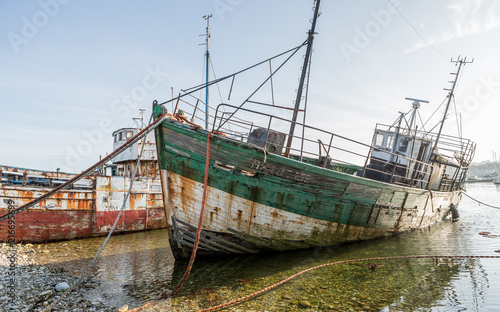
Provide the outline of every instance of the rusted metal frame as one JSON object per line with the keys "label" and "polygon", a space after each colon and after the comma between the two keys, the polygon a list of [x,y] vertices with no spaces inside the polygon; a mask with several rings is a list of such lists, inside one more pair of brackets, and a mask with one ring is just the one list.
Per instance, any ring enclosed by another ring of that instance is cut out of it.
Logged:
{"label": "rusted metal frame", "polygon": [[[219,123],[218,129],[222,129],[225,134],[229,134],[229,136],[238,137],[241,139],[246,138],[253,128],[253,122],[249,121],[239,118],[233,117],[230,122],[228,118],[223,117],[227,114],[232,114],[224,111],[219,112],[218,110],[215,110],[214,123],[214,127],[219,119],[218,125]],[[243,133],[237,130],[233,130],[229,128],[222,128],[223,122],[245,130]]]}
{"label": "rusted metal frame", "polygon": [[406,125],[409,132],[409,135],[415,137],[415,135],[412,135],[412,131],[413,132],[409,125],[407,120],[406,119],[406,113],[403,117],[403,119]]}
{"label": "rusted metal frame", "polygon": [[[448,135],[441,134],[440,141],[438,146],[439,148],[447,151],[458,152],[458,148],[462,152],[462,156],[464,153],[469,154],[467,152],[464,152],[463,147],[465,145],[469,146],[470,140]],[[435,140],[436,134],[430,132],[426,132],[419,129],[415,135],[422,135],[422,137],[426,137],[430,140]],[[390,131],[391,126],[377,123],[376,129],[386,131]],[[452,147],[453,149],[446,148],[445,146]],[[384,129],[384,127],[387,128],[388,129]]]}
{"label": "rusted metal frame", "polygon": [[[412,160],[413,159],[393,153],[392,153],[381,148],[374,147],[374,146],[359,142],[324,130],[314,127],[297,123],[299,125],[315,131],[316,131],[330,135],[333,135],[342,140],[372,149],[379,150],[402,159]],[[290,122],[289,120],[281,117],[275,116],[270,114],[249,109],[241,107],[240,106],[239,110],[257,114],[268,117],[268,118],[272,117],[275,119],[286,122]],[[222,103],[218,105],[216,112],[216,116],[220,116],[219,115],[218,111],[224,106],[231,108],[237,108],[239,107],[226,103]],[[333,146],[332,148],[365,158],[366,156],[357,153]],[[305,139],[305,141],[312,142],[314,143],[315,141],[309,139]],[[416,161],[423,164],[425,162]],[[290,150],[298,150],[292,148]],[[309,154],[315,155],[313,152]]]}
{"label": "rusted metal frame", "polygon": [[228,100],[229,102],[230,98],[232,92],[235,79],[235,77],[236,75],[231,76],[233,77],[230,88],[228,95]]}
{"label": "rusted metal frame", "polygon": [[454,188],[456,184],[457,181],[456,180],[461,170],[461,166],[459,167],[455,170],[454,176],[453,174],[452,181],[453,181],[451,186],[451,190],[454,190]]}
{"label": "rusted metal frame", "polygon": [[[377,169],[371,168],[367,168],[366,164],[363,173],[363,176],[367,170],[368,171],[376,172],[384,174],[389,175],[389,173],[385,171],[382,171]],[[411,182],[417,181],[418,182],[428,183],[428,181],[421,179],[410,179]],[[388,164],[390,163],[386,161],[378,160],[381,163]],[[430,178],[430,174],[424,173],[426,172],[422,171],[423,174],[429,176]],[[402,165],[398,165],[394,167],[399,167],[404,168],[406,167],[400,166]],[[402,177],[404,176],[397,175],[393,175],[398,177]],[[423,165],[431,166],[431,165],[423,163],[425,164]],[[333,159],[331,159],[337,161],[339,160]],[[371,157],[368,158],[371,159]],[[424,188],[426,187],[421,187]]]}
{"label": "rusted metal frame", "polygon": [[[299,51],[302,46],[306,45],[309,40],[306,40],[303,44],[299,46],[283,61],[277,69],[256,88],[242,103],[236,109],[229,118],[230,119],[238,110],[242,108],[244,104],[248,101],[266,84],[268,80],[272,78],[272,76],[282,68],[295,54]],[[217,129],[218,131],[221,128]],[[288,50],[290,51],[294,50],[292,49],[293,50]],[[256,65],[253,66],[257,66],[257,63]],[[260,64],[263,62],[259,63]]]}
{"label": "rusted metal frame", "polygon": [[271,76],[270,83],[271,90],[272,102],[274,106],[274,90],[272,76],[272,63],[271,61],[273,60],[269,60],[269,71]]}
{"label": "rusted metal frame", "polygon": [[173,115],[176,114],[179,102],[181,98],[181,93],[179,93],[179,96],[178,94],[176,105],[173,112],[172,113]]}
{"label": "rusted metal frame", "polygon": [[[399,165],[398,161],[399,159],[399,155],[396,154],[396,159],[394,163],[394,167],[392,171],[391,176],[390,183],[393,183],[394,177],[396,170],[396,169]],[[389,161],[388,163],[390,163]]]}
{"label": "rusted metal frame", "polygon": [[341,148],[333,146],[332,147],[333,149],[341,151],[348,153],[352,155],[358,156],[364,158],[368,157],[365,155],[354,152]]}
{"label": "rusted metal frame", "polygon": [[[330,140],[330,145],[328,149],[328,151],[325,147],[323,143],[320,139],[318,139],[319,145],[319,156],[321,159],[321,147],[322,147],[326,154],[326,156],[325,154],[326,159],[322,167],[325,168],[328,162],[329,154],[329,150],[331,145],[331,141]],[[332,134],[332,138],[333,140],[333,136]]]}
{"label": "rusted metal frame", "polygon": [[323,148],[324,152],[325,150],[326,156],[328,156],[328,152],[324,145],[324,143],[319,139],[317,140],[319,144],[319,156],[321,156],[321,148]]}
{"label": "rusted metal frame", "polygon": [[293,111],[304,112],[304,110],[302,109],[296,109],[288,107],[281,106],[269,104],[261,102],[254,101],[248,100],[246,101],[249,103],[250,103],[264,106],[276,108]]}
{"label": "rusted metal frame", "polygon": [[128,140],[124,144],[96,163],[81,173],[59,186],[55,188],[51,191],[24,205],[4,215],[0,216],[0,222],[5,220],[11,215],[15,215],[30,208],[31,206],[35,205],[44,200],[48,198],[70,185],[91,173],[94,169],[107,162],[113,158],[118,154],[122,152],[134,144],[140,139],[146,135],[150,130],[155,128],[160,125],[166,118],[167,114],[161,116],[156,120],[152,123],[140,131],[133,137]]}
{"label": "rusted metal frame", "polygon": [[[302,47],[307,44],[307,40],[300,45],[292,48],[260,62],[234,73],[221,78],[215,79],[209,82],[208,85],[209,86],[216,84],[229,78],[234,77],[239,74],[252,69],[261,65],[271,60],[282,56],[293,51],[294,54]],[[186,94],[182,95],[183,96],[179,95],[179,97],[183,97],[191,94],[201,90],[207,87],[207,82],[199,85],[183,90]],[[178,99],[174,98],[164,102],[158,104],[163,106]]]}
{"label": "rusted metal frame", "polygon": [[[332,148],[333,138],[334,140],[334,134],[331,134],[331,137],[327,152],[327,156],[329,156],[331,148]],[[364,157],[366,157],[365,155]]]}
{"label": "rusted metal frame", "polygon": [[[224,133],[228,134],[242,138],[246,138],[252,131],[254,123],[244,120],[239,121],[234,119],[231,121],[227,121],[227,125],[228,124],[248,131],[243,132],[239,132],[235,130],[232,130],[228,128],[223,128],[224,132]],[[221,112],[222,116],[220,118],[216,117],[215,120],[219,119],[219,125],[221,124],[224,119],[224,115],[229,113],[225,112]]]}
{"label": "rusted metal frame", "polygon": [[[264,145],[264,150],[267,151],[267,146],[270,134],[270,129],[272,121],[272,117],[273,119],[272,115],[269,119],[267,130],[266,139]],[[270,144],[273,145],[275,144]]]}
{"label": "rusted metal frame", "polygon": [[372,158],[373,151],[374,147],[373,148],[374,144],[375,133],[374,136],[372,140],[372,144],[369,149],[368,155],[366,157],[362,176],[365,177],[368,164],[369,164],[369,162]]}
{"label": "rusted metal frame", "polygon": [[197,101],[195,105],[191,120],[191,122],[194,122],[194,117],[195,119],[196,112],[198,108],[198,105],[200,101],[200,99],[197,99]]}

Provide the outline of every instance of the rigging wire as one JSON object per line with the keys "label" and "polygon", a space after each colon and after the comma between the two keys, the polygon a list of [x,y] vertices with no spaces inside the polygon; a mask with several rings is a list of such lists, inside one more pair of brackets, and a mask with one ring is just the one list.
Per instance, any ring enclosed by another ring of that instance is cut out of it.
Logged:
{"label": "rigging wire", "polygon": [[[444,103],[446,102],[446,97],[431,115],[423,125],[422,127],[424,127],[432,118],[439,110]],[[435,125],[429,132],[436,127]]]}
{"label": "rigging wire", "polygon": [[419,37],[423,40],[437,53],[443,57],[443,58],[448,59],[445,55],[434,47],[425,37],[421,35],[415,27],[403,16],[401,12],[398,8],[392,1],[393,0],[388,0],[388,1],[394,8],[400,16],[415,32]]}
{"label": "rigging wire", "polygon": [[420,113],[417,109],[417,114],[419,119],[422,126],[422,130],[424,133],[428,131],[425,130],[425,124],[424,124]]}
{"label": "rigging wire", "polygon": [[[217,77],[215,71],[212,61],[212,59],[213,58],[209,57],[209,62],[212,69],[212,73],[215,81],[216,80],[217,82]],[[219,85],[218,81],[216,84],[220,99],[220,102],[223,103],[224,101],[222,97],[221,91]],[[226,112],[226,110],[224,106],[222,106],[222,109],[225,114]],[[228,123],[228,129],[231,130],[231,125],[232,124]],[[214,124],[215,122],[215,116],[214,118]]]}
{"label": "rigging wire", "polygon": [[460,138],[462,138],[462,130],[460,126],[459,118],[458,114],[458,110],[456,106],[455,96],[452,97],[452,98],[454,110],[455,112],[455,116],[457,124],[457,129],[459,137]]}
{"label": "rigging wire", "polygon": [[83,277],[87,274],[88,270],[92,267],[97,260],[102,251],[108,242],[114,231],[116,227],[130,195],[140,166],[141,160],[144,150],[146,139],[147,134],[156,127],[151,127],[153,119],[154,114],[151,114],[146,133],[143,138],[143,141],[138,159],[137,160],[135,169],[130,179],[130,183],[129,187],[117,216],[112,227],[107,236],[105,240],[102,244],[99,250],[84,270],[72,285],[65,291],[60,295],[60,297],[51,304],[45,308],[44,308],[42,312],[50,311],[56,305],[68,294],[77,286],[82,282]]}
{"label": "rigging wire", "polygon": [[496,209],[500,209],[500,207],[499,206],[495,206],[487,204],[476,199],[467,194],[464,190],[462,190],[462,194],[463,194],[469,198],[485,206]]}
{"label": "rigging wire", "polygon": [[[217,80],[217,79],[214,67],[212,61],[211,57],[210,56],[209,60],[213,75],[214,79]],[[216,83],[217,88],[221,102],[223,102],[223,100],[219,85],[219,83]]]}

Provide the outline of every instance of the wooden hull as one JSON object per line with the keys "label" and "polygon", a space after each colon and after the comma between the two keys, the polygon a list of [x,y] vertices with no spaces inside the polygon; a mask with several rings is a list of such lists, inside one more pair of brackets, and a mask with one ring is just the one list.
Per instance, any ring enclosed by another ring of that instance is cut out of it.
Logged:
{"label": "wooden hull", "polygon": [[[199,255],[217,255],[262,252],[272,250],[285,250],[333,245],[348,242],[371,239],[428,226],[443,219],[449,212],[451,203],[457,206],[461,198],[461,192],[435,192],[376,181],[323,168],[270,153],[265,153],[262,149],[215,134],[211,142],[209,174],[206,204]],[[172,249],[176,258],[186,258],[190,255],[198,222],[202,196],[207,136],[207,131],[171,120],[166,120],[157,131],[157,144],[166,211]]]}
{"label": "wooden hull", "polygon": [[[15,216],[15,242],[27,242],[34,243],[84,238],[108,234],[114,223],[122,204],[130,183],[130,178],[99,176],[93,177],[94,187],[90,190],[65,190],[29,209]],[[115,233],[123,233],[165,228],[166,224],[162,196],[158,180],[148,179],[142,179],[134,182],[133,189],[118,223]],[[0,214],[8,213],[8,209],[20,206],[46,193],[47,189],[33,187],[11,186],[1,186],[0,191]],[[0,241],[5,242],[9,240],[8,222],[1,222],[0,227]]]}

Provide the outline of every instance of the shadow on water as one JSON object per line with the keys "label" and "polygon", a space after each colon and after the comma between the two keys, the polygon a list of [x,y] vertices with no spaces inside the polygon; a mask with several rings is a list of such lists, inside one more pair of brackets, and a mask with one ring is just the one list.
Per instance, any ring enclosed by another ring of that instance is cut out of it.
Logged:
{"label": "shadow on water", "polygon": [[[239,305],[235,309],[248,309],[274,311],[294,311],[300,307],[314,311],[342,311],[352,309],[371,311],[442,311],[468,309],[475,311],[494,311],[499,304],[498,297],[492,294],[500,290],[497,273],[500,268],[498,259],[400,259],[371,262],[363,262],[331,266],[307,273],[264,295]],[[402,234],[397,236],[327,248],[213,259],[197,259],[187,283],[174,300],[178,302],[191,302],[193,309],[206,307],[231,300],[266,287],[302,270],[318,265],[342,260],[390,256],[419,255],[492,255],[499,246],[500,238],[495,239],[482,236],[477,233],[484,231],[500,234],[500,211],[488,210],[465,198],[460,206],[461,221],[455,223],[443,222],[431,228]],[[174,288],[183,275],[188,261],[175,261],[169,248],[167,230],[148,232],[114,236],[109,242],[100,258],[88,274],[101,280],[101,285],[91,293],[93,297],[119,307],[126,304],[135,307],[155,299],[161,294]],[[40,247],[50,252],[40,253],[40,260],[53,266],[63,267],[78,276],[86,266],[105,240],[100,238],[48,244]],[[478,195],[493,204],[500,204],[499,189],[471,188],[469,193]]]}

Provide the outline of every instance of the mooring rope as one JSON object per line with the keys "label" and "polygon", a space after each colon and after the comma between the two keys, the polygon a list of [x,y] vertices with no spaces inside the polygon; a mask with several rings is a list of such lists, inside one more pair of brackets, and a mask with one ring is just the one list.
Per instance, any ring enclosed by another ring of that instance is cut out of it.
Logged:
{"label": "mooring rope", "polygon": [[204,176],[204,182],[200,215],[195,239],[192,253],[189,262],[188,266],[183,276],[175,288],[170,294],[164,293],[156,300],[145,304],[135,309],[128,311],[133,312],[140,311],[151,305],[168,298],[178,293],[182,287],[189,276],[196,257],[197,250],[199,243],[200,239],[204,213],[207,193],[210,152],[211,139],[212,135],[212,131],[208,132],[207,141],[206,160]]}
{"label": "mooring rope", "polygon": [[210,130],[207,137],[207,143],[206,160],[204,176],[204,182],[202,198],[199,221],[193,248],[190,259],[189,264],[182,278],[176,287],[170,295],[171,296],[175,295],[182,287],[189,276],[195,259],[200,239],[202,226],[204,212],[206,200],[207,193],[208,179],[209,166],[210,152],[210,146],[212,133]]}
{"label": "mooring rope", "polygon": [[[46,312],[50,311],[58,303],[80,283],[88,271],[94,264],[98,258],[100,254],[106,245],[115,229],[123,211],[132,189],[140,164],[145,145],[145,138],[143,143],[141,149],[134,172],[131,178],[131,181],[129,187],[118,214],[113,225],[106,238],[99,250],[95,256],[76,280],[68,289],[61,294],[59,298],[42,310],[42,312]],[[151,121],[153,116],[152,114],[149,122],[150,124],[143,130],[147,130],[144,133],[144,137],[152,130],[162,123],[160,122],[151,124]],[[157,121],[161,119],[160,117]]]}
{"label": "mooring rope", "polygon": [[479,203],[480,204],[484,205],[488,207],[496,209],[500,209],[500,207],[487,204],[476,199],[467,194],[465,191],[462,191],[463,194],[469,198]]}
{"label": "mooring rope", "polygon": [[271,290],[305,273],[321,268],[335,265],[366,261],[375,261],[397,259],[406,259],[443,258],[464,258],[468,259],[489,258],[500,258],[500,256],[486,256],[464,255],[418,255],[414,256],[401,256],[379,257],[359,259],[355,259],[339,261],[320,265],[304,270],[292,275],[285,279],[281,280],[281,281],[253,293],[228,302],[215,306],[204,309],[199,310],[196,312],[206,312],[215,310],[227,307],[255,297]]}

